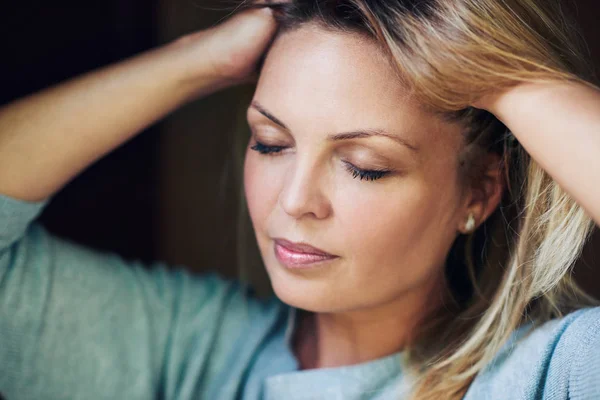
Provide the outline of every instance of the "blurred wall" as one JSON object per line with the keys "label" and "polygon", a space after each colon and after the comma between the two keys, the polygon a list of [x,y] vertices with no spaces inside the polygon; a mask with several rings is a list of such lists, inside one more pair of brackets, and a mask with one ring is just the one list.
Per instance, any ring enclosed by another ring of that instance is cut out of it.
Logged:
{"label": "blurred wall", "polygon": [[[156,256],[173,264],[184,265],[197,272],[214,269],[231,278],[240,278],[252,284],[259,294],[266,295],[271,292],[269,281],[260,258],[243,199],[243,157],[249,137],[245,114],[253,93],[253,85],[228,89],[192,103],[175,112],[162,123],[159,150],[159,186],[160,190]],[[157,27],[159,43],[165,43],[187,33],[212,26],[230,15],[234,1],[187,1],[159,0]]]}

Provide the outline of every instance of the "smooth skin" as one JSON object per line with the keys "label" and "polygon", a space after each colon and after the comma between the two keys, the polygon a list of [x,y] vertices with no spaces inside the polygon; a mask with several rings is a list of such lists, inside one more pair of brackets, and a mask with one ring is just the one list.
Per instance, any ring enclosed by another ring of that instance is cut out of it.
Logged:
{"label": "smooth skin", "polygon": [[[455,160],[462,143],[456,126],[444,124],[421,113],[394,79],[375,46],[359,37],[305,28],[279,37],[268,56],[247,118],[253,132],[245,164],[245,189],[259,247],[276,294],[285,302],[314,312],[300,326],[296,350],[302,368],[349,365],[381,357],[402,350],[416,317],[439,301],[439,279],[446,253],[457,234],[464,233],[467,216],[472,211],[479,226],[498,205],[502,187],[497,171],[490,169],[491,184],[482,189],[459,187]],[[269,10],[244,11],[213,29],[202,31],[114,65],[94,71],[0,108],[0,193],[27,201],[39,201],[51,196],[88,165],[178,107],[191,100],[238,83],[252,81],[255,63],[269,44],[277,27]],[[520,85],[474,104],[499,116],[536,160],[600,223],[600,92],[582,85],[550,82],[542,84]],[[340,257],[319,272],[293,273],[284,269],[273,256],[272,239],[276,237],[306,241]],[[327,135],[365,129],[382,129],[418,148],[416,152],[390,138],[378,137],[329,141]],[[375,181],[359,180],[348,170],[349,164],[362,169],[383,168],[394,171]],[[286,148],[276,155],[263,155],[251,149],[257,139]],[[285,124],[285,128],[263,114],[265,109]]]}

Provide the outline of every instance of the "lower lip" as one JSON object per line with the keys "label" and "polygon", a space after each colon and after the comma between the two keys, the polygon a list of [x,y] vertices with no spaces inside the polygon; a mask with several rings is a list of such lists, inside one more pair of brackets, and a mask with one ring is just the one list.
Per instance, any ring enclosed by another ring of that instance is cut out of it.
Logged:
{"label": "lower lip", "polygon": [[288,268],[293,269],[303,269],[314,268],[318,266],[322,266],[325,262],[333,260],[337,258],[336,256],[326,256],[314,254],[302,253],[293,251],[276,243],[274,246],[275,255],[280,262]]}

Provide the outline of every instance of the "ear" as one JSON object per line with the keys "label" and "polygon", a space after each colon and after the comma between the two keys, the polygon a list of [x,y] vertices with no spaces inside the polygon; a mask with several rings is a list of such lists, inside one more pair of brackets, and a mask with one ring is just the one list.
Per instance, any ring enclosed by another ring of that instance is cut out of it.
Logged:
{"label": "ear", "polygon": [[[464,234],[469,234],[475,231],[496,209],[501,201],[505,186],[504,170],[501,165],[502,157],[496,154],[491,153],[486,156],[485,164],[487,167],[482,178],[472,183],[467,190],[462,215],[459,216],[458,230]],[[473,229],[467,229],[467,222],[470,214],[473,214],[475,222]]]}

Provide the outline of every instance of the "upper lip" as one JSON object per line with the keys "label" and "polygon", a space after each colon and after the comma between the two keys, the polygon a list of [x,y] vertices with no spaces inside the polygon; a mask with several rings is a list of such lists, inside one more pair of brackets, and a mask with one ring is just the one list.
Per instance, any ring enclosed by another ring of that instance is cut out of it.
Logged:
{"label": "upper lip", "polygon": [[285,239],[280,238],[276,238],[275,241],[276,243],[293,251],[301,253],[312,254],[327,256],[332,257],[336,257],[332,254],[328,253],[325,251],[315,247],[303,242],[292,242]]}

